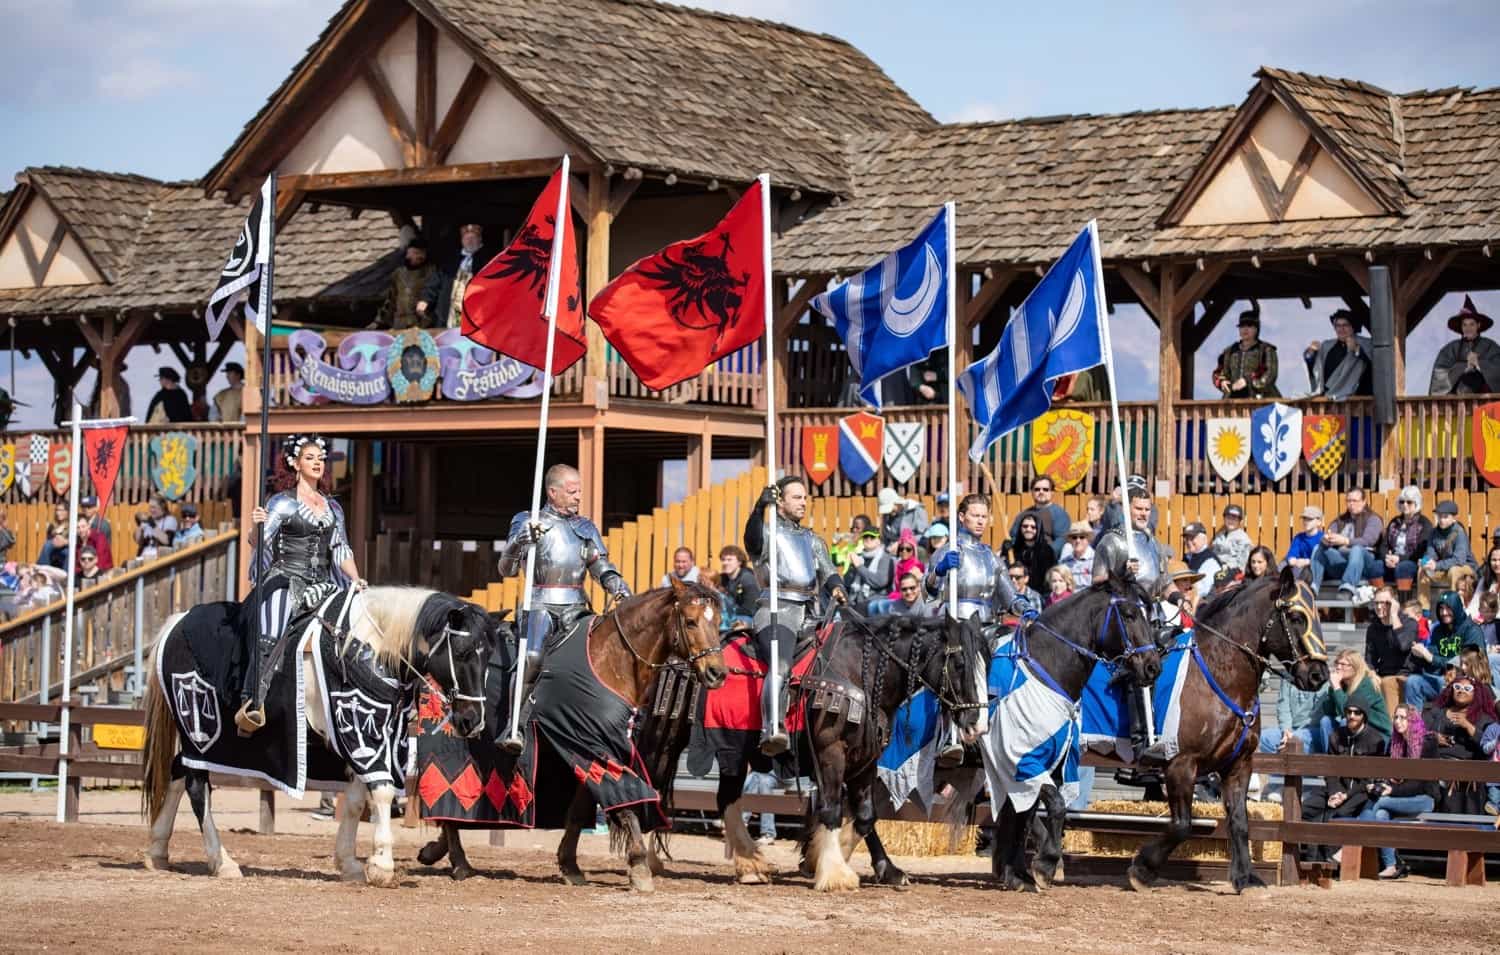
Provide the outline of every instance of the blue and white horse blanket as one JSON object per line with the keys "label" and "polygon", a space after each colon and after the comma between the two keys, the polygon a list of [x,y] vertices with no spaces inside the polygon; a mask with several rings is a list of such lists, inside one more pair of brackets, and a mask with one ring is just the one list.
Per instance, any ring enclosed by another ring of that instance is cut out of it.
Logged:
{"label": "blue and white horse blanket", "polygon": [[899,707],[892,721],[891,739],[877,762],[877,776],[887,789],[893,807],[898,809],[909,800],[914,800],[923,811],[931,811],[934,787],[933,778],[943,725],[939,701],[932,691],[923,687]]}
{"label": "blue and white horse blanket", "polygon": [[[1130,718],[1125,694],[1127,684],[1123,681],[1111,683],[1117,671],[1101,662],[1097,663],[1084,690],[1081,702],[1081,737],[1083,745],[1096,752],[1116,754],[1128,764],[1135,760],[1130,738]],[[1189,630],[1179,635],[1173,645],[1161,654],[1162,672],[1153,685],[1152,697],[1155,737],[1167,739],[1166,749],[1169,754],[1175,753],[1181,712],[1181,695],[1189,669],[1194,634]]]}
{"label": "blue and white horse blanket", "polygon": [[1045,785],[1051,784],[1053,771],[1061,769],[1060,793],[1068,803],[1077,796],[1080,747],[1079,707],[1028,661],[1019,657],[1012,637],[1005,637],[995,651],[989,670],[989,689],[992,700],[989,733],[979,741],[992,800],[1009,799],[1017,813],[1032,809]]}

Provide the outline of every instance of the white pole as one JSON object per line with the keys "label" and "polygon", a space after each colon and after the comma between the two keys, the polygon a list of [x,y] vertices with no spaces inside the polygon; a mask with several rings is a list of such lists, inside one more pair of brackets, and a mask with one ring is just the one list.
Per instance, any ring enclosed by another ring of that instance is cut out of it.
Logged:
{"label": "white pole", "polygon": [[78,546],[76,530],[79,501],[80,460],[82,456],[81,431],[83,408],[75,399],[71,427],[72,449],[70,456],[70,472],[68,532],[71,542],[68,549],[62,665],[62,681],[59,701],[61,706],[57,793],[56,821],[60,823],[66,821],[68,763],[70,724],[70,687],[74,649],[76,576]]}
{"label": "white pole", "polygon": [[[776,452],[777,445],[774,330],[775,316],[773,296],[770,180],[768,172],[757,177],[761,192],[763,291],[765,342],[762,362],[765,379],[766,407],[766,455],[768,482],[774,484],[777,479]],[[778,504],[772,503],[765,526],[768,559],[769,599],[771,637],[768,676],[772,683],[771,725],[768,735],[777,735],[780,727],[779,701],[780,697],[779,648],[775,630],[778,626],[779,600],[778,560],[776,542]]]}
{"label": "white pole", "polygon": [[1127,474],[1118,404],[1117,391],[1103,275],[1096,220],[1090,220],[1087,226],[1091,242],[1095,273],[1096,301],[1096,317],[1100,330],[1103,354],[1107,375],[1116,463],[1117,468],[1128,560],[1136,560],[1132,529],[1128,492],[1126,484]]}
{"label": "white pole", "polygon": [[[956,440],[957,426],[957,386],[956,367],[957,333],[956,202],[945,202],[947,257],[947,365],[948,397],[946,447],[947,483],[950,505],[950,515],[957,515],[960,490],[958,485]],[[958,620],[958,573],[951,573],[947,576],[949,612],[950,619]],[[956,549],[958,542],[957,527],[950,527],[950,541]]]}
{"label": "white pole", "polygon": [[[543,305],[543,316],[548,323],[540,409],[540,418],[534,466],[533,491],[530,512],[530,524],[538,523],[541,503],[545,451],[550,409],[550,394],[553,376],[557,308],[565,231],[571,223],[568,194],[570,157],[565,153],[562,160],[547,289]],[[519,752],[523,745],[519,724],[521,698],[525,683],[528,620],[532,605],[532,583],[535,570],[536,548],[535,543],[527,549],[525,580],[520,625],[517,630],[517,654],[509,730],[503,744],[508,750]]]}

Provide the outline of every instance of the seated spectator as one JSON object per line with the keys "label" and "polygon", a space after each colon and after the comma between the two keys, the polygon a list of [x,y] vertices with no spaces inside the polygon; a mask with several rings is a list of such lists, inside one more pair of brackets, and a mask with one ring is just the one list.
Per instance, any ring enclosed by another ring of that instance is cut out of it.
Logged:
{"label": "seated spectator", "polygon": [[1402,611],[1404,618],[1414,620],[1417,624],[1419,642],[1425,643],[1429,640],[1431,631],[1431,621],[1417,600],[1408,600],[1402,604]]}
{"label": "seated spectator", "polygon": [[720,549],[721,571],[718,578],[718,588],[728,599],[728,613],[732,616],[726,627],[732,629],[735,624],[742,623],[748,626],[753,618],[760,593],[760,588],[753,572],[750,568],[748,556],[739,546],[728,545]]}
{"label": "seated spectator", "polygon": [[[1031,490],[1033,503],[1018,514],[1010,527],[1008,541],[1013,545],[1018,539],[1021,520],[1029,515],[1034,517],[1042,537],[1051,543],[1054,559],[1062,553],[1071,523],[1065,510],[1054,501],[1055,484],[1052,478],[1046,475],[1037,475],[1032,479]],[[1033,578],[1039,580],[1043,579],[1033,566]]]}
{"label": "seated spectator", "polygon": [[950,498],[948,492],[940,492],[935,497],[935,505],[934,510],[931,516],[934,523],[939,522],[950,523]]}
{"label": "seated spectator", "polygon": [[50,567],[65,573],[70,561],[70,538],[65,523],[52,530],[47,545],[44,549],[45,559],[38,561],[38,566]]}
{"label": "seated spectator", "polygon": [[1404,682],[1403,674],[1412,648],[1417,638],[1417,622],[1402,615],[1393,587],[1383,586],[1376,593],[1373,601],[1374,617],[1367,629],[1365,644],[1365,660],[1379,681],[1381,691],[1388,712],[1393,712],[1401,699],[1401,687]]}
{"label": "seated spectator", "polygon": [[1067,542],[1058,564],[1068,569],[1076,581],[1091,581],[1094,556],[1094,551],[1090,543],[1094,531],[1086,521],[1072,522],[1068,532]]}
{"label": "seated spectator", "polygon": [[899,581],[902,576],[908,573],[915,573],[919,580],[926,574],[925,564],[917,557],[916,537],[908,530],[903,532],[897,544],[895,568],[894,573],[897,586],[893,587],[889,595],[890,600],[900,599]]}
{"label": "seated spectator", "polygon": [[91,549],[94,553],[100,571],[112,570],[113,564],[109,540],[101,531],[93,527],[86,517],[80,516],[77,522],[75,540],[80,553],[84,548]]}
{"label": "seated spectator", "polygon": [[1413,485],[1402,489],[1397,500],[1398,514],[1387,525],[1377,546],[1380,574],[1386,582],[1394,581],[1399,592],[1409,592],[1417,575],[1418,564],[1426,555],[1432,530],[1431,522],[1420,513],[1422,498],[1420,489]]}
{"label": "seated spectator", "polygon": [[1044,606],[1049,606],[1072,595],[1075,588],[1075,581],[1071,572],[1065,567],[1058,565],[1048,570],[1046,577],[1048,592],[1044,599]]}
{"label": "seated spectator", "polygon": [[921,579],[917,574],[910,572],[903,573],[898,582],[898,598],[892,602],[882,611],[899,615],[926,618],[936,615],[940,610],[940,605],[929,601],[922,592]]}
{"label": "seated spectator", "polygon": [[52,561],[52,548],[57,534],[61,529],[66,544],[67,532],[68,504],[64,503],[55,503],[54,507],[53,516],[47,525],[43,537],[43,543],[36,559],[36,564],[55,566]]}
{"label": "seated spectator", "polygon": [[1251,580],[1271,574],[1275,574],[1278,569],[1278,563],[1273,552],[1267,546],[1259,545],[1251,549],[1246,565],[1245,580]]}
{"label": "seated spectator", "polygon": [[21,605],[27,607],[38,607],[63,599],[67,571],[50,566],[36,565],[31,567],[27,583],[19,594]]}
{"label": "seated spectator", "polygon": [[1244,571],[1254,543],[1243,526],[1244,518],[1244,510],[1238,504],[1228,504],[1222,514],[1223,525],[1215,535],[1212,542],[1212,549],[1219,565]]}
{"label": "seated spectator", "polygon": [[1241,583],[1244,578],[1244,571],[1231,567],[1221,567],[1215,574],[1212,581],[1212,588],[1211,593],[1221,593]]}
{"label": "seated spectator", "polygon": [[1085,506],[1085,520],[1094,534],[1100,531],[1104,518],[1108,500],[1100,495],[1094,495],[1089,498]]}
{"label": "seated spectator", "polygon": [[[1328,694],[1327,685],[1313,691],[1301,690],[1291,680],[1280,678],[1275,712],[1277,725],[1262,730],[1257,749],[1264,754],[1282,752],[1294,738],[1300,742],[1300,752],[1306,754],[1319,754],[1327,752],[1327,741],[1323,734],[1321,720]],[[1262,798],[1280,803],[1284,781],[1280,775],[1271,775],[1262,792]],[[1251,790],[1261,789],[1258,776],[1253,776],[1250,785]]]}
{"label": "seated spectator", "polygon": [[1214,386],[1227,398],[1251,398],[1280,397],[1276,384],[1278,374],[1278,361],[1276,347],[1260,340],[1260,314],[1257,306],[1241,313],[1237,323],[1238,341],[1230,345],[1221,352],[1212,379]]}
{"label": "seated spectator", "polygon": [[1500,597],[1500,546],[1492,546],[1486,555],[1483,566],[1479,570],[1479,574],[1475,598],[1472,606],[1468,607],[1472,617],[1477,609],[1477,601],[1485,594],[1491,594]]}
{"label": "seated spectator", "polygon": [[685,547],[678,547],[673,554],[672,569],[662,577],[658,586],[662,588],[670,587],[674,578],[687,583],[697,583],[699,579],[699,570],[695,564],[695,559],[692,549]]}
{"label": "seated spectator", "polygon": [[205,537],[196,506],[190,503],[184,503],[180,509],[180,529],[175,540],[176,545],[185,545],[200,541]]}
{"label": "seated spectator", "polygon": [[843,579],[849,600],[857,612],[866,613],[871,599],[885,599],[893,586],[894,579],[895,559],[882,545],[882,535],[872,528],[863,531],[859,539],[861,547],[850,556],[850,566]]}
{"label": "seated spectator", "polygon": [[[1441,792],[1441,784],[1435,781],[1389,779],[1371,781],[1367,786],[1368,802],[1358,815],[1358,821],[1389,821],[1394,818],[1414,818],[1433,809]],[[1393,759],[1434,758],[1436,746],[1435,736],[1428,733],[1419,711],[1402,703],[1393,712],[1393,731],[1388,755]],[[1378,875],[1380,879],[1391,880],[1404,878],[1410,873],[1394,849],[1381,847],[1379,851],[1382,868]]]}
{"label": "seated spectator", "polygon": [[880,490],[878,497],[878,510],[881,520],[878,540],[892,554],[903,530],[909,530],[916,536],[926,530],[930,523],[924,506],[916,500],[901,497],[895,489],[887,487]]}
{"label": "seated spectator", "polygon": [[162,495],[151,495],[146,512],[135,514],[136,526],[134,537],[139,547],[138,556],[148,558],[156,556],[159,547],[172,546],[178,526],[175,518],[169,513],[166,500]]}
{"label": "seated spectator", "polygon": [[1411,659],[1412,671],[1406,681],[1403,693],[1403,701],[1420,708],[1444,690],[1443,673],[1446,667],[1457,665],[1462,649],[1466,646],[1483,647],[1483,633],[1468,618],[1456,593],[1447,590],[1437,600],[1436,622],[1427,641],[1413,644]]}
{"label": "seated spectator", "polygon": [[1169,623],[1174,622],[1183,629],[1190,629],[1193,625],[1193,619],[1199,599],[1199,586],[1203,579],[1203,575],[1190,569],[1185,563],[1177,562],[1169,570],[1166,585],[1162,596],[1163,612]]}
{"label": "seated spectator", "polygon": [[1346,648],[1338,652],[1330,672],[1329,690],[1322,723],[1325,738],[1331,737],[1333,729],[1348,706],[1357,706],[1361,711],[1368,726],[1387,740],[1391,732],[1390,712],[1386,707],[1378,678],[1368,669],[1361,654],[1352,648]]}
{"label": "seated spectator", "polygon": [[80,499],[79,505],[81,515],[88,519],[93,528],[101,532],[106,539],[112,540],[112,528],[108,519],[102,515],[99,509],[97,496],[89,495]]}
{"label": "seated spectator", "polygon": [[1314,556],[1312,566],[1312,584],[1315,591],[1321,587],[1326,575],[1332,574],[1340,579],[1339,594],[1353,600],[1359,589],[1371,576],[1378,576],[1379,570],[1375,555],[1383,526],[1382,518],[1368,508],[1367,494],[1363,489],[1355,488],[1346,493],[1346,510],[1329,525]]}
{"label": "seated spectator", "polygon": [[1429,395],[1469,394],[1489,394],[1500,391],[1500,345],[1484,335],[1493,325],[1493,320],[1477,311],[1470,297],[1466,294],[1462,309],[1448,320],[1449,328],[1461,337],[1446,344],[1437,354],[1430,379]]}
{"label": "seated spectator", "polygon": [[77,582],[79,587],[96,582],[102,578],[104,569],[100,565],[99,555],[92,546],[80,546],[78,559]]}
{"label": "seated spectator", "polygon": [[1369,339],[1356,334],[1364,319],[1347,309],[1338,309],[1329,316],[1336,338],[1322,341],[1313,341],[1304,352],[1310,384],[1309,396],[1325,396],[1337,402],[1352,396],[1373,396],[1373,344]]}
{"label": "seated spectator", "polygon": [[[1327,776],[1323,789],[1311,788],[1304,791],[1302,805],[1304,821],[1322,822],[1358,816],[1370,799],[1365,778]],[[1335,728],[1329,740],[1328,752],[1332,755],[1378,756],[1386,752],[1386,740],[1368,724],[1365,713],[1357,704],[1350,702],[1342,709],[1343,723]],[[1321,846],[1303,846],[1310,861],[1329,859],[1328,849]],[[1337,861],[1337,853],[1332,857]]]}
{"label": "seated spectator", "polygon": [[1038,592],[1030,588],[1029,583],[1030,578],[1029,571],[1024,564],[1013,564],[1008,567],[1007,572],[1014,591],[1017,597],[1025,601],[1030,609],[1040,611],[1043,607],[1043,599]]}
{"label": "seated spectator", "polygon": [[1323,534],[1323,514],[1319,506],[1309,505],[1303,509],[1301,516],[1303,530],[1294,536],[1285,558],[1285,565],[1294,569],[1299,580],[1310,580],[1312,559],[1320,544]]}
{"label": "seated spectator", "polygon": [[[1481,760],[1489,758],[1483,748],[1483,739],[1497,719],[1494,697],[1487,689],[1466,676],[1458,676],[1443,691],[1424,715],[1424,721],[1436,736],[1435,758],[1446,759]],[[1475,783],[1445,783],[1439,811],[1458,814],[1480,814],[1486,797],[1483,787]]]}
{"label": "seated spectator", "polygon": [[1183,559],[1189,569],[1202,577],[1196,585],[1199,598],[1206,596],[1212,591],[1214,577],[1221,565],[1214,555],[1206,529],[1202,523],[1195,522],[1188,525],[1183,532]]}
{"label": "seated spectator", "polygon": [[1008,561],[1012,568],[1018,565],[1025,565],[1030,579],[1042,582],[1046,580],[1046,574],[1057,562],[1057,555],[1052,542],[1045,534],[1040,524],[1040,515],[1029,510],[1022,514],[1017,523],[1017,535],[1011,544]]}
{"label": "seated spectator", "polygon": [[919,535],[925,551],[922,555],[924,562],[930,563],[932,556],[946,546],[950,535],[948,527],[945,523],[939,522],[930,525],[925,534]]}
{"label": "seated spectator", "polygon": [[1473,571],[1476,565],[1469,543],[1467,532],[1457,520],[1458,508],[1454,501],[1441,501],[1435,508],[1437,525],[1429,535],[1428,548],[1419,566],[1417,584],[1419,598],[1424,606],[1430,606],[1430,592],[1433,584],[1437,582],[1440,590],[1459,590],[1458,577]]}

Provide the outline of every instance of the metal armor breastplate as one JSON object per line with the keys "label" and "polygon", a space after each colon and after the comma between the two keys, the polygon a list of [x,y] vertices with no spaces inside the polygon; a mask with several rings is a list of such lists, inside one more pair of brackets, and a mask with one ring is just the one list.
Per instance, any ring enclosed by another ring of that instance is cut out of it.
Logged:
{"label": "metal armor breastplate", "polygon": [[[774,544],[777,549],[777,573],[781,600],[804,604],[812,599],[818,581],[812,535],[809,529],[778,519]],[[769,559],[762,561],[758,572],[763,587],[769,587]],[[763,599],[769,601],[769,592],[763,594]]]}
{"label": "metal armor breastplate", "polygon": [[541,520],[546,529],[537,546],[534,578],[534,597],[547,604],[574,604],[585,601],[583,584],[590,556],[587,542],[575,532],[569,519],[554,513],[542,513]]}
{"label": "metal armor breastplate", "polygon": [[958,576],[958,615],[961,620],[978,614],[983,621],[991,618],[997,568],[997,559],[989,547],[965,535],[959,538],[960,565],[956,572]]}
{"label": "metal armor breastplate", "polygon": [[332,569],[332,543],[335,527],[332,519],[324,526],[306,519],[298,508],[283,519],[271,544],[271,574],[279,574],[306,584],[321,583],[329,579]]}
{"label": "metal armor breastplate", "polygon": [[[1151,594],[1157,594],[1164,572],[1155,541],[1146,531],[1132,530],[1130,534],[1135,557],[1139,565],[1136,577],[1137,582]],[[1126,543],[1125,532],[1115,528],[1101,539],[1100,548],[1106,567],[1124,569],[1131,555]],[[1100,555],[1096,553],[1096,562]]]}

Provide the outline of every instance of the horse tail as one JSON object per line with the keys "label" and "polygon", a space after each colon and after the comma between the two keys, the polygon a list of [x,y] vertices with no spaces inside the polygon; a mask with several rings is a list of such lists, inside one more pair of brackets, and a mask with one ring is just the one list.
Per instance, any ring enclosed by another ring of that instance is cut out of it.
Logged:
{"label": "horse tail", "polygon": [[145,704],[145,723],[146,735],[143,759],[142,813],[148,825],[154,821],[165,803],[166,792],[170,782],[172,762],[176,754],[178,743],[177,727],[169,706],[166,692],[158,677],[157,657],[164,652],[167,640],[185,613],[179,613],[169,618],[158,634],[151,657]]}

